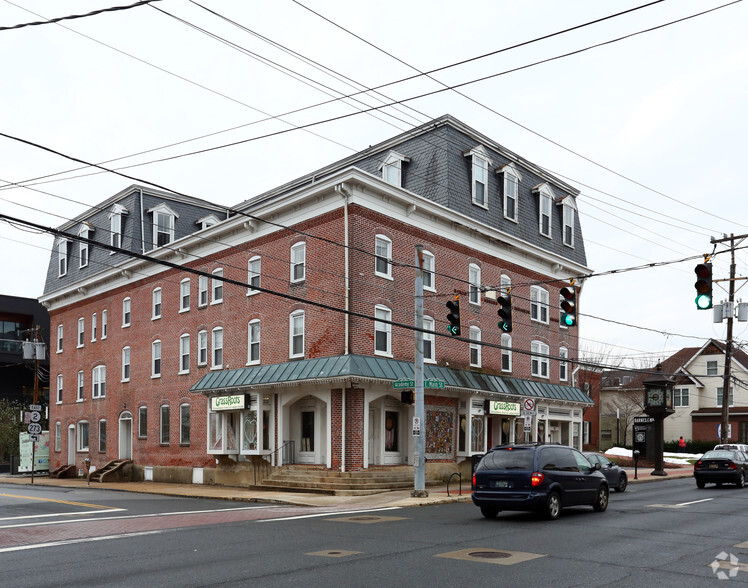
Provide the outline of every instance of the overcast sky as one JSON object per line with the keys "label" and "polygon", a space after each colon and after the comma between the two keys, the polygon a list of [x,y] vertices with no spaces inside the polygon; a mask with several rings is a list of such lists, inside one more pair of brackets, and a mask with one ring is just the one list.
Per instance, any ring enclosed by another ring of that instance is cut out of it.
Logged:
{"label": "overcast sky", "polygon": [[[709,238],[748,234],[748,200],[741,174],[746,168],[748,73],[748,6],[743,2],[668,0],[586,27],[434,73],[435,81],[423,77],[381,88],[383,95],[360,94],[357,99],[306,108],[366,87],[371,88],[490,53],[647,4],[643,1],[551,0],[504,1],[381,0],[377,3],[329,0],[217,1],[165,0],[131,9],[52,24],[0,31],[0,131],[89,162],[102,162],[135,177],[228,207],[443,114],[448,113],[580,189],[579,208],[589,266],[598,274],[641,266],[647,269],[587,278],[580,303],[582,348],[613,363],[620,358],[648,365],[683,347],[699,347],[710,337],[725,338],[725,324],[712,324],[712,311],[697,311],[694,304],[695,258],[715,250]],[[0,137],[0,211],[56,227],[134,183],[115,174],[98,172],[16,140]],[[1,294],[41,297],[52,239],[0,223]],[[15,2],[0,0],[0,28],[81,13],[132,2],[54,0]],[[259,137],[442,89],[488,76],[492,78],[387,108],[264,138]],[[716,246],[715,279],[729,276],[729,256],[724,245]],[[748,275],[746,249],[736,251],[736,275]],[[238,141],[242,144],[166,161],[157,160]],[[711,12],[615,42],[608,42],[725,5]],[[735,323],[735,339],[742,344],[748,323]],[[604,43],[598,47],[529,67],[525,66]],[[717,301],[727,296],[721,284],[714,288]],[[268,119],[300,108],[296,114]]]}

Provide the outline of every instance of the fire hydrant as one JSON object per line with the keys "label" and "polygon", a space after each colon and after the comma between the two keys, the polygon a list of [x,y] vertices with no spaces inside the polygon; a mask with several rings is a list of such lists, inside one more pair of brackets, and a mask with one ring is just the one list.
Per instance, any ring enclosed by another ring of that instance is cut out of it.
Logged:
{"label": "fire hydrant", "polygon": [[86,457],[84,460],[84,465],[86,472],[87,481],[87,485],[90,486],[90,481],[89,472],[91,461],[90,457]]}

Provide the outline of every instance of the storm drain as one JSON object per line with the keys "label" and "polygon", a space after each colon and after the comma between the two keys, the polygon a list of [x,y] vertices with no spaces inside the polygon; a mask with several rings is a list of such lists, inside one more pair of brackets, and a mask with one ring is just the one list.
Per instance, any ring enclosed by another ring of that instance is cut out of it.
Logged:
{"label": "storm drain", "polygon": [[466,561],[493,563],[503,565],[511,565],[546,556],[543,554],[538,554],[523,552],[501,550],[486,548],[471,548],[442,554],[437,554],[436,557],[455,559]]}
{"label": "storm drain", "polygon": [[333,557],[337,558],[350,556],[362,553],[362,552],[342,550],[324,550],[322,551],[306,553],[305,555],[327,557]]}

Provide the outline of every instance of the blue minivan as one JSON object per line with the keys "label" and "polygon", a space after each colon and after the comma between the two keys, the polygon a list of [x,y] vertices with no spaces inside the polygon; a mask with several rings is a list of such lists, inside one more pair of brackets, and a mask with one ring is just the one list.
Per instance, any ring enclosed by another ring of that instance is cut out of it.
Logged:
{"label": "blue minivan", "polygon": [[600,464],[592,465],[582,453],[568,446],[537,443],[527,444],[509,444],[495,447],[483,456],[476,468],[473,477],[473,492],[472,499],[475,505],[479,506],[484,517],[495,518],[500,511],[537,511],[552,520],[558,518],[562,507],[586,505],[592,506],[595,511],[601,512],[607,509],[609,497],[609,488],[605,477],[599,470]]}

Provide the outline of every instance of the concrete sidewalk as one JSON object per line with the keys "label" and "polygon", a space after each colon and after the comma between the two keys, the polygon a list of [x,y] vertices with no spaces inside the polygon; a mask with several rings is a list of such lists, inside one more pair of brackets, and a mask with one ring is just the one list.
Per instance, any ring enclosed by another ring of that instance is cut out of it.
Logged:
{"label": "concrete sidewalk", "polygon": [[[146,493],[169,496],[282,504],[304,506],[349,506],[357,508],[367,507],[372,508],[421,506],[454,502],[469,502],[471,498],[470,480],[463,480],[461,495],[458,482],[454,481],[448,486],[442,485],[427,488],[428,497],[411,497],[412,490],[397,490],[359,496],[339,496],[299,492],[287,492],[249,488],[188,484],[155,483],[151,482],[91,483],[90,488]],[[631,484],[693,477],[693,468],[666,468],[667,476],[651,476],[651,469],[639,469],[635,480],[633,468],[625,468]],[[34,486],[48,486],[74,488],[85,488],[89,487],[85,479],[51,479],[44,475],[35,475]],[[31,476],[1,474],[0,484],[31,485]]]}

